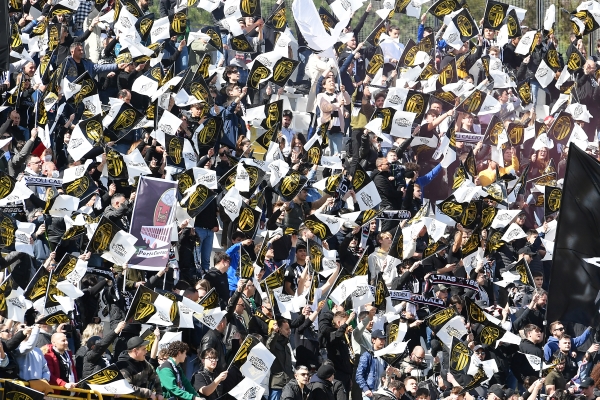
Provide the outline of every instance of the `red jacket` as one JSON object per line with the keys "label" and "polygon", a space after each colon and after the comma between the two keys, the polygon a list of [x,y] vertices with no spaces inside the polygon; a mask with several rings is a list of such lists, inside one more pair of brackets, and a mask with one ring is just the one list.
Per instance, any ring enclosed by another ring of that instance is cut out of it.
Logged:
{"label": "red jacket", "polygon": [[[56,355],[53,350],[53,344],[48,344],[47,346],[43,346],[47,349],[42,348],[50,373],[50,384],[64,387],[67,382],[60,378],[60,366],[59,361]],[[71,366],[72,372],[76,382],[78,381],[77,374],[75,368],[75,361],[73,355],[69,349],[67,352],[70,358],[71,362]]]}

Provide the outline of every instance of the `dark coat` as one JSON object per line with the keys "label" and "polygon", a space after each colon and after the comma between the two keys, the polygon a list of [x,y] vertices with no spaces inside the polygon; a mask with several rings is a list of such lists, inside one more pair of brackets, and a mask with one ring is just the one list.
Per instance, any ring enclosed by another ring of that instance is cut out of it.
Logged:
{"label": "dark coat", "polygon": [[307,385],[309,392],[307,400],[336,400],[333,391],[333,385],[330,381],[322,380],[315,375],[312,379],[315,380]]}
{"label": "dark coat", "polygon": [[301,389],[296,379],[291,379],[285,386],[283,389],[280,400],[305,400],[308,395],[308,388],[306,385],[304,389]]}

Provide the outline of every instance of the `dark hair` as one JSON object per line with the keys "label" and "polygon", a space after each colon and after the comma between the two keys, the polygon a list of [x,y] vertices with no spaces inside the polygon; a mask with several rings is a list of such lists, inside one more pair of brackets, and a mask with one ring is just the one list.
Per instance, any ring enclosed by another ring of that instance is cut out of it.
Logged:
{"label": "dark hair", "polygon": [[238,70],[238,67],[229,65],[231,66],[227,66],[223,72],[223,73],[222,77],[225,82],[229,82],[228,75]]}
{"label": "dark hair", "polygon": [[83,47],[83,44],[80,42],[73,42],[70,46],[69,50],[71,51],[77,47]]}
{"label": "dark hair", "polygon": [[529,324],[524,327],[524,333],[526,337],[529,333],[536,331],[541,331],[540,327],[534,324]]}
{"label": "dark hair", "polygon": [[428,389],[426,388],[418,388],[416,392],[414,397],[417,398],[420,396],[424,396],[429,397],[430,395],[430,393]]}
{"label": "dark hair", "polygon": [[400,390],[405,389],[405,387],[404,383],[399,380],[394,379],[388,382],[388,389],[392,390],[395,389]]}
{"label": "dark hair", "polygon": [[214,264],[215,265],[221,262],[222,261],[230,261],[231,259],[229,255],[228,255],[224,252],[216,252],[213,258]]}
{"label": "dark hair", "polygon": [[562,339],[561,337],[561,341],[563,339],[569,339],[570,341],[571,337],[571,336],[567,334],[563,334]]}
{"label": "dark hair", "polygon": [[130,93],[129,90],[125,89],[120,89],[122,90],[119,90],[118,94],[118,98],[124,98]]}
{"label": "dark hair", "polygon": [[285,110],[284,109],[282,117],[283,116],[284,117],[288,117],[293,119],[293,114],[291,110]]}
{"label": "dark hair", "polygon": [[336,319],[336,318],[341,319],[343,319],[347,317],[346,313],[342,311],[339,311],[335,313],[333,318]]}
{"label": "dark hair", "polygon": [[231,238],[232,241],[239,239],[243,239],[242,240],[246,238],[245,234],[244,233],[239,231],[234,231]]}
{"label": "dark hair", "polygon": [[213,348],[209,348],[201,352],[200,357],[202,359],[204,359],[208,357],[217,357],[218,355],[217,351]]}
{"label": "dark hair", "polygon": [[285,325],[283,324],[289,324],[289,321],[287,319],[283,318],[278,318],[276,322],[278,327],[281,328]]}
{"label": "dark hair", "polygon": [[425,27],[424,30],[424,32],[427,32],[429,34],[433,34],[434,32],[433,28],[432,28],[428,26],[429,27]]}
{"label": "dark hair", "polygon": [[181,353],[183,352],[187,352],[189,348],[189,346],[185,343],[181,341],[176,341],[169,344],[167,350],[167,355],[170,357],[175,357]]}
{"label": "dark hair", "polygon": [[533,278],[540,277],[544,277],[544,276],[543,272],[539,271],[536,271],[532,272],[532,274]]}

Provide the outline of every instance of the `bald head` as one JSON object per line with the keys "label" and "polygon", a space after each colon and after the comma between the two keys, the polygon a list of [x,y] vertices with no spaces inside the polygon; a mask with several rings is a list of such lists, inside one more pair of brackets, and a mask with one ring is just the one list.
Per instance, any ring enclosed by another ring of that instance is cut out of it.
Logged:
{"label": "bald head", "polygon": [[413,350],[410,357],[413,362],[417,362],[420,363],[424,362],[425,356],[425,350],[420,346],[416,346]]}
{"label": "bald head", "polygon": [[68,341],[66,335],[63,333],[54,333],[51,338],[51,342],[53,346],[58,352],[62,354],[63,353],[68,349]]}

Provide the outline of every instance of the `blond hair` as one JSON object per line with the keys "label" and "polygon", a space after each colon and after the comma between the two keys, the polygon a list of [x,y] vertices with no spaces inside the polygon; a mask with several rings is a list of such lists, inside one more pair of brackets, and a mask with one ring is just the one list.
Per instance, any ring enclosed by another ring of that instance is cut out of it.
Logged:
{"label": "blond hair", "polygon": [[101,324],[89,323],[83,332],[81,338],[81,346],[86,346],[89,339],[94,336],[102,336],[103,334],[103,324]]}

